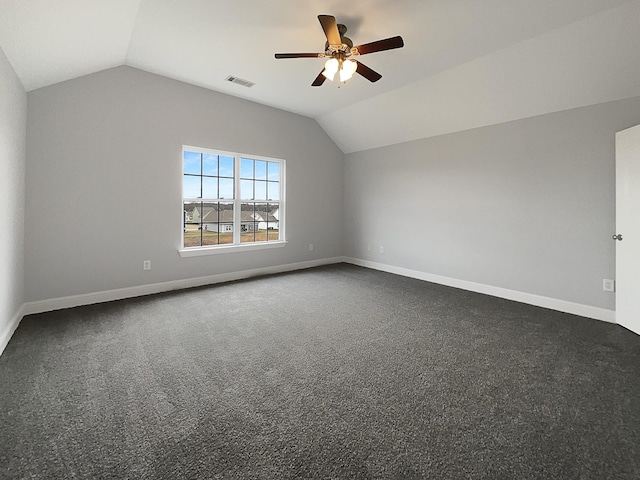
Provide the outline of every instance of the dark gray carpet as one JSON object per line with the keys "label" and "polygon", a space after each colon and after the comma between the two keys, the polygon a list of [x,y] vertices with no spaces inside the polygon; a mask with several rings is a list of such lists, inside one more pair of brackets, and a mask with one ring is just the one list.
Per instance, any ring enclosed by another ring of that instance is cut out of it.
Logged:
{"label": "dark gray carpet", "polygon": [[244,479],[317,478],[547,479],[640,479],[640,336],[614,325],[343,264],[244,281],[25,317],[0,360],[0,478],[240,478]]}

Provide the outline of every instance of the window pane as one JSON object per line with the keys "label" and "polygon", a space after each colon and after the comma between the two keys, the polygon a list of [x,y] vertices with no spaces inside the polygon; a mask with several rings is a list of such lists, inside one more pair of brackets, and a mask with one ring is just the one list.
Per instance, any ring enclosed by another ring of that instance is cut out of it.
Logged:
{"label": "window pane", "polygon": [[219,198],[224,199],[232,199],[234,196],[234,184],[233,179],[223,178],[219,178]]}
{"label": "window pane", "polygon": [[254,179],[254,161],[250,159],[241,158],[241,170],[240,177],[247,179]]}
{"label": "window pane", "polygon": [[218,176],[218,156],[211,154],[203,154],[202,169],[202,175]]}
{"label": "window pane", "polygon": [[200,178],[202,177],[189,175],[183,175],[183,198],[197,198],[201,197],[201,193]]}
{"label": "window pane", "polygon": [[200,205],[200,202],[184,202],[183,205],[183,222],[185,223],[192,222],[193,220],[193,215],[194,209],[195,207]]}
{"label": "window pane", "polygon": [[252,221],[251,223],[247,223],[242,225],[241,238],[241,243],[255,242],[255,225]]}
{"label": "window pane", "polygon": [[234,177],[234,158],[226,156],[219,156],[219,176],[228,177]]}
{"label": "window pane", "polygon": [[202,246],[213,245],[218,245],[218,233],[217,231],[218,227],[218,223],[202,223]]}
{"label": "window pane", "polygon": [[195,152],[185,151],[183,157],[183,173],[196,174],[198,175],[201,174],[201,154]]}
{"label": "window pane", "polygon": [[274,162],[268,162],[268,180],[277,181],[281,180],[280,179],[280,166],[278,163]]}
{"label": "window pane", "polygon": [[267,199],[270,200],[280,200],[279,195],[279,182],[273,182],[269,181],[267,187]]}
{"label": "window pane", "polygon": [[200,232],[199,228],[200,224],[200,213],[202,210],[202,204],[199,202],[183,202],[183,227],[184,247],[200,246]]}
{"label": "window pane", "polygon": [[244,224],[245,221],[253,221],[253,217],[255,209],[255,204],[252,202],[246,202],[241,204],[241,220]]}
{"label": "window pane", "polygon": [[256,160],[255,163],[255,178],[259,180],[266,180],[267,178],[267,162],[258,160]]}
{"label": "window pane", "polygon": [[219,244],[233,244],[233,223],[228,224],[220,224]]}
{"label": "window pane", "polygon": [[200,218],[201,223],[206,223],[217,222],[218,214],[217,208],[217,203],[203,202],[202,205],[201,216],[201,220]]}
{"label": "window pane", "polygon": [[267,207],[269,214],[275,218],[275,220],[279,220],[279,204],[277,203],[268,203]]}
{"label": "window pane", "polygon": [[218,221],[225,224],[232,225],[234,220],[233,207],[233,203],[218,203]]}
{"label": "window pane", "polygon": [[241,180],[240,183],[241,194],[240,197],[242,199],[253,199],[254,197],[253,187],[254,183],[252,180]]}
{"label": "window pane", "polygon": [[187,228],[184,233],[184,247],[186,248],[193,247],[197,247],[201,246],[201,233],[199,229],[199,225],[187,225]]}
{"label": "window pane", "polygon": [[213,202],[203,202],[202,206],[200,232],[202,241],[202,246],[218,244],[218,212],[219,208],[218,203]]}
{"label": "window pane", "polygon": [[254,220],[259,221],[265,221],[268,213],[267,210],[267,204],[263,203],[257,203],[255,204],[254,205]]}
{"label": "window pane", "polygon": [[267,241],[267,227],[269,216],[267,204],[255,204],[254,219],[256,223],[255,241]]}
{"label": "window pane", "polygon": [[268,204],[267,207],[268,216],[267,221],[267,232],[268,236],[267,240],[273,241],[274,240],[279,240],[279,204]]}
{"label": "window pane", "polygon": [[211,199],[218,198],[218,177],[202,177],[202,198],[209,198]]}
{"label": "window pane", "polygon": [[255,181],[255,192],[254,199],[259,200],[267,200],[267,182],[265,181]]}
{"label": "window pane", "polygon": [[234,220],[233,203],[218,203],[218,244],[233,244],[233,232]]}
{"label": "window pane", "polygon": [[255,208],[253,203],[241,203],[241,243],[251,242],[255,242]]}

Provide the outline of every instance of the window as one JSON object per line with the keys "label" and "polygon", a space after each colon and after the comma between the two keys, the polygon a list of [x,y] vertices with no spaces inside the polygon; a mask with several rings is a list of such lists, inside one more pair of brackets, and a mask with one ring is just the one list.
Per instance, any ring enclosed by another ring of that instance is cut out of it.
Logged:
{"label": "window", "polygon": [[284,161],[231,153],[221,152],[195,147],[183,146],[183,188],[182,253],[189,250],[218,249],[225,247],[251,246],[258,248],[284,242]]}

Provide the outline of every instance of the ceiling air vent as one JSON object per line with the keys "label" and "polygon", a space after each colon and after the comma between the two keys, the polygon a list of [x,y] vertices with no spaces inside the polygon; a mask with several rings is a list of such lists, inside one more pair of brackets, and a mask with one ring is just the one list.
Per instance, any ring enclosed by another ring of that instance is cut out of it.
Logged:
{"label": "ceiling air vent", "polygon": [[256,83],[233,76],[229,76],[225,79],[229,82],[241,85],[249,88],[254,86],[255,84]]}

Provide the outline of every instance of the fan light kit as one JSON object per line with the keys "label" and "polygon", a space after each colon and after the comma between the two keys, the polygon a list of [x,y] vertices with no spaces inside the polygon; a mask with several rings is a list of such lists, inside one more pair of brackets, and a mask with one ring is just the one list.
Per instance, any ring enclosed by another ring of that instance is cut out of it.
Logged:
{"label": "fan light kit", "polygon": [[378,81],[382,76],[357,60],[349,57],[404,47],[403,37],[397,36],[353,47],[353,41],[344,36],[347,30],[346,26],[336,23],[335,17],[328,15],[317,15],[327,39],[324,53],[275,53],[275,59],[296,58],[328,58],[323,69],[313,82],[311,86],[321,86],[327,78],[332,82],[338,73],[339,81],[343,83],[349,80],[356,72],[372,82]]}
{"label": "fan light kit", "polygon": [[327,80],[333,81],[335,74],[339,72],[340,82],[345,82],[351,78],[357,69],[357,63],[353,60],[348,59],[341,62],[335,58],[330,58],[325,64],[325,68],[322,73]]}

